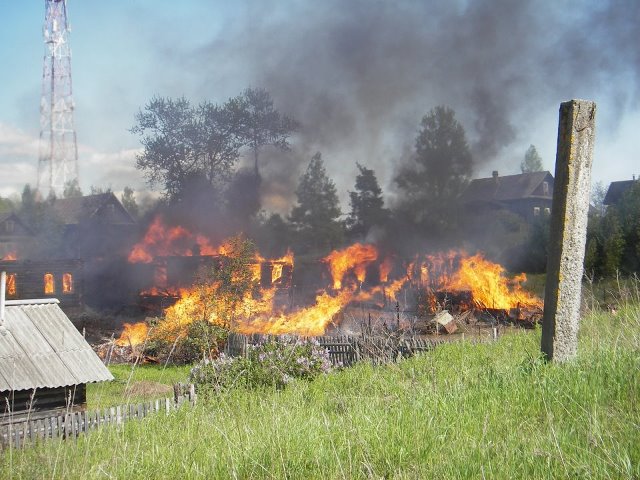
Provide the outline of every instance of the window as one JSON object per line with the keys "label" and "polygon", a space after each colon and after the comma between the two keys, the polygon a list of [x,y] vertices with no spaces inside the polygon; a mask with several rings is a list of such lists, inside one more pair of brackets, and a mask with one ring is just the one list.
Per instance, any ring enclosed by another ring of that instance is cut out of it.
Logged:
{"label": "window", "polygon": [[10,274],[12,273],[8,274],[7,273],[6,282],[6,293],[7,297],[15,297],[16,295],[16,274]]}
{"label": "window", "polygon": [[15,226],[15,222],[12,220],[7,220],[5,223],[5,232],[8,233],[13,233],[14,231]]}
{"label": "window", "polygon": [[546,181],[544,181],[542,185],[543,187],[543,195],[549,195],[549,183]]}
{"label": "window", "polygon": [[65,294],[70,294],[74,292],[73,278],[72,274],[67,272],[63,274],[62,283],[62,293]]}
{"label": "window", "polygon": [[44,276],[44,294],[54,294],[55,292],[55,284],[54,275],[51,273],[45,273]]}
{"label": "window", "polygon": [[535,207],[534,206],[533,211],[534,216],[539,216],[540,214],[540,207]]}
{"label": "window", "polygon": [[550,209],[549,207],[545,207],[544,210],[544,214],[548,216],[549,214],[550,216]]}

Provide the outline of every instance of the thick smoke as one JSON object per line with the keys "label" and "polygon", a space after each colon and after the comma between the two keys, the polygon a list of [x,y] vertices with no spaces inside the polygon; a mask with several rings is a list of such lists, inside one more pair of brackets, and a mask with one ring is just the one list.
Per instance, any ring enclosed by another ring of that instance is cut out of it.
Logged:
{"label": "thick smoke", "polygon": [[331,173],[342,192],[352,187],[356,161],[375,169],[383,184],[390,185],[398,162],[414,141],[420,118],[436,105],[443,104],[453,107],[467,132],[476,165],[511,156],[516,170],[541,111],[556,110],[560,100],[584,97],[618,103],[621,109],[637,104],[640,55],[637,45],[640,3],[634,0],[592,1],[454,1],[420,2],[415,1],[331,0],[309,2],[255,0],[211,42],[182,63],[202,77],[202,89],[210,92],[213,85],[231,92],[230,85],[264,87],[272,93],[277,107],[302,122],[294,155],[266,154],[265,187],[266,196],[290,196],[306,159],[320,149]]}

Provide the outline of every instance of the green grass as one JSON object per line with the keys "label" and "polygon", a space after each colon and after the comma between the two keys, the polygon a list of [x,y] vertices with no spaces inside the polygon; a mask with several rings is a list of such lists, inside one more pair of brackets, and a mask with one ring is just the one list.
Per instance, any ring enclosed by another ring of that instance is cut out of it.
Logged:
{"label": "green grass", "polygon": [[[110,365],[109,369],[115,378],[114,381],[87,385],[87,404],[89,409],[103,408],[130,403],[138,403],[165,397],[171,397],[174,393],[158,393],[162,388],[152,388],[157,385],[170,387],[176,383],[181,382],[186,383],[189,375],[190,366],[183,366],[133,365],[121,364],[117,365]],[[145,392],[141,384],[145,384],[152,392]]]}
{"label": "green grass", "polygon": [[540,331],[506,334],[498,342],[474,346],[467,343],[443,345],[430,353],[381,368],[364,364],[311,382],[296,382],[285,390],[234,391],[200,402],[194,409],[184,408],[168,417],[158,416],[127,424],[122,429],[104,428],[73,442],[51,441],[23,451],[7,451],[0,455],[0,478],[115,478],[138,479],[171,478],[541,478],[640,478],[640,303],[625,306],[616,316],[596,312],[583,317],[578,360],[562,365],[545,363],[539,356]]}

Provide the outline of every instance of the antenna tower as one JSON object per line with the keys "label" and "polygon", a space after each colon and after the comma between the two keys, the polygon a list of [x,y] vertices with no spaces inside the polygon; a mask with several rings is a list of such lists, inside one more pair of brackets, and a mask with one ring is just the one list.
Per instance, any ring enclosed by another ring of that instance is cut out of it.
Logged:
{"label": "antenna tower", "polygon": [[61,194],[66,183],[74,180],[78,182],[78,161],[76,135],[73,118],[74,104],[72,94],[71,59],[71,51],[69,43],[69,30],[67,16],[66,0],[45,0],[45,19],[43,31],[45,49],[42,82],[42,93],[40,107],[40,131],[37,188],[43,195],[48,188],[48,194]]}

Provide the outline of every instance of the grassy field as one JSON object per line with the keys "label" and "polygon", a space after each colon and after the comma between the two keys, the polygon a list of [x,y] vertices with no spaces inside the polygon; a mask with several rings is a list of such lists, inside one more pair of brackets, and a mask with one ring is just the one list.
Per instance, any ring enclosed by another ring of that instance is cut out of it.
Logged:
{"label": "grassy field", "polygon": [[[104,428],[74,442],[49,442],[21,451],[9,450],[0,455],[0,478],[358,478],[640,478],[640,305],[636,299],[614,314],[593,312],[583,317],[578,360],[566,365],[547,364],[539,358],[539,331],[508,334],[495,343],[474,346],[466,343],[444,345],[427,354],[381,368],[363,364],[307,383],[295,382],[285,390],[235,391],[200,401],[196,408],[184,408],[168,417],[160,416],[128,424],[122,429]],[[123,383],[128,372],[123,369],[118,375]],[[140,378],[149,379],[151,370],[145,370]],[[178,377],[185,373],[178,368],[171,373]],[[108,396],[104,390],[99,404]]]}
{"label": "grassy field", "polygon": [[88,384],[87,389],[87,400],[88,408],[92,409],[108,407],[129,403],[138,403],[173,395],[172,385],[179,382],[185,383],[189,377],[190,366],[183,366],[131,365],[121,364],[119,365],[110,365],[109,369],[115,378],[113,382],[103,382],[96,384]]}

